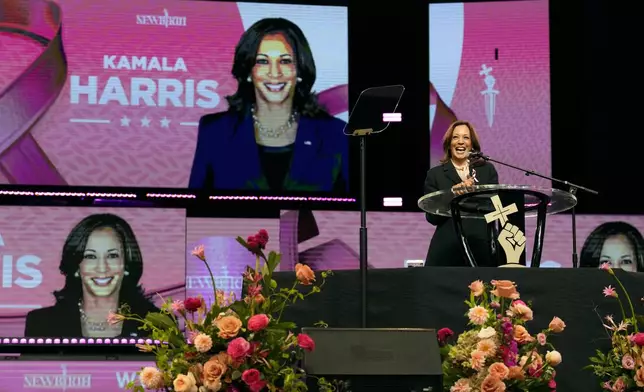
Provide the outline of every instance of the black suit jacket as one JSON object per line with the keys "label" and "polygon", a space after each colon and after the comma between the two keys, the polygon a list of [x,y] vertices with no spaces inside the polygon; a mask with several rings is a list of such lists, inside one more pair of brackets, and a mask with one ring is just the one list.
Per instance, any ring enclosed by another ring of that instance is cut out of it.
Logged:
{"label": "black suit jacket", "polygon": [[[83,337],[80,312],[77,305],[56,304],[56,305],[31,311],[27,315],[25,329],[25,337],[62,338]],[[123,324],[122,333],[118,337],[128,338],[131,337],[147,337],[147,331],[142,331],[137,328],[142,324],[129,320],[125,320]],[[143,317],[149,312],[157,312],[160,310],[150,303],[149,305],[140,307],[133,312]]]}
{"label": "black suit jacket", "polygon": [[[453,219],[427,213],[426,217],[429,223],[436,226],[436,230],[431,240],[426,259],[425,266],[469,266],[464,257],[462,249],[455,232]],[[463,219],[463,229],[476,259],[480,266],[493,266],[490,254],[490,246],[487,234],[487,226],[484,220]],[[423,190],[427,194],[441,190],[447,190],[462,182],[452,162],[448,162],[432,168],[427,173]],[[498,175],[493,165],[485,161],[482,165],[475,167],[477,180],[479,185],[488,184],[498,184]]]}

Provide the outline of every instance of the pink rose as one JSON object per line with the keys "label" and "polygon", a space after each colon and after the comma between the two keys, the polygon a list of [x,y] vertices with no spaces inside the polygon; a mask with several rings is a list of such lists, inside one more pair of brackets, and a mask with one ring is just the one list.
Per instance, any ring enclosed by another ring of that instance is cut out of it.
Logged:
{"label": "pink rose", "polygon": [[229,344],[227,350],[227,354],[231,356],[235,360],[241,359],[246,356],[249,352],[251,348],[251,344],[243,338],[240,337],[232,340]]}
{"label": "pink rose", "polygon": [[486,377],[481,385],[481,392],[502,392],[506,391],[506,385],[498,378],[490,375]]}
{"label": "pink rose", "polygon": [[485,287],[482,281],[481,280],[478,280],[474,281],[468,286],[473,296],[477,297],[482,295],[485,289]]}
{"label": "pink rose", "polygon": [[189,297],[191,298],[187,298],[184,302],[184,308],[189,312],[196,312],[203,304],[203,299],[199,297]]}
{"label": "pink rose", "polygon": [[298,345],[305,350],[310,351],[314,351],[315,347],[315,343],[313,339],[309,336],[305,334],[302,333],[297,336]]}
{"label": "pink rose", "polygon": [[248,385],[250,385],[258,383],[261,379],[261,375],[258,369],[249,369],[245,370],[242,374],[242,381],[243,381]]}
{"label": "pink rose", "polygon": [[488,370],[490,376],[497,378],[501,380],[506,379],[509,375],[510,372],[508,367],[504,364],[500,362],[496,362],[496,363],[491,364]]}
{"label": "pink rose", "polygon": [[543,333],[539,333],[537,336],[537,340],[540,345],[543,346],[546,344],[547,339],[545,334]]}
{"label": "pink rose", "polygon": [[612,391],[615,392],[624,392],[626,388],[625,382],[624,382],[622,378],[618,378],[614,384],[613,383]]}
{"label": "pink rose", "polygon": [[622,358],[622,365],[624,369],[632,370],[635,366],[635,362],[632,356],[630,355],[624,355]]}
{"label": "pink rose", "polygon": [[522,301],[513,301],[508,311],[508,315],[511,316],[517,317],[524,321],[529,321],[533,319],[533,311]]}
{"label": "pink rose", "polygon": [[264,314],[259,314],[252,316],[248,321],[248,329],[253,332],[257,332],[262,330],[266,328],[269,324],[270,320],[268,316]]}
{"label": "pink rose", "polygon": [[644,346],[644,333],[640,333],[642,332],[635,334],[631,337],[631,341],[638,346]]}
{"label": "pink rose", "polygon": [[267,382],[263,380],[259,381],[259,382],[249,385],[249,388],[251,392],[259,392],[263,389],[264,389],[267,384]]}

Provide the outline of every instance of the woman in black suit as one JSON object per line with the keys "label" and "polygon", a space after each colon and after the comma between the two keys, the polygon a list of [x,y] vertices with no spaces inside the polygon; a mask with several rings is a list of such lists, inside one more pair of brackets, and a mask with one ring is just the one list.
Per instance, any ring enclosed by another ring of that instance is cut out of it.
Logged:
{"label": "woman in black suit", "polygon": [[[430,169],[427,174],[424,186],[425,194],[447,189],[451,189],[457,193],[469,186],[487,184],[498,184],[498,175],[493,165],[488,162],[482,162],[476,166],[476,176],[472,176],[473,172],[468,161],[469,153],[473,150],[480,151],[480,144],[478,136],[472,125],[468,122],[459,120],[451,124],[443,138],[443,147],[444,155],[440,165]],[[441,216],[426,214],[427,221],[437,228],[432,238],[428,251],[425,266],[469,266],[463,254],[462,248],[456,235],[453,219]],[[480,266],[494,266],[492,262],[490,244],[487,233],[487,225],[484,219],[463,219],[463,231],[474,254],[475,259]]]}
{"label": "woman in black suit", "polygon": [[142,255],[133,230],[125,220],[113,214],[95,214],[86,217],[74,227],[68,236],[63,247],[60,271],[65,277],[65,285],[61,290],[54,292],[56,302],[54,306],[30,311],[26,317],[25,337],[140,337],[143,332],[138,330],[139,323],[129,320],[111,325],[107,320],[109,312],[115,312],[123,305],[129,306],[129,312],[144,317],[150,312],[159,311],[144,293],[139,281],[143,272]]}

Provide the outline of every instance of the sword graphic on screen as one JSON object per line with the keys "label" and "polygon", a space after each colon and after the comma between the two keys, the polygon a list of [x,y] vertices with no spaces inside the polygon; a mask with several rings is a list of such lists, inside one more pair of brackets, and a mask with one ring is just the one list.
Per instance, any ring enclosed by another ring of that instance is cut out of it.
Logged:
{"label": "sword graphic on screen", "polygon": [[493,69],[492,67],[487,67],[484,63],[478,75],[484,76],[484,82],[487,88],[481,92],[484,98],[485,107],[485,111],[489,128],[493,126],[495,112],[496,110],[496,96],[500,93],[494,87],[496,83],[496,79],[491,73]]}

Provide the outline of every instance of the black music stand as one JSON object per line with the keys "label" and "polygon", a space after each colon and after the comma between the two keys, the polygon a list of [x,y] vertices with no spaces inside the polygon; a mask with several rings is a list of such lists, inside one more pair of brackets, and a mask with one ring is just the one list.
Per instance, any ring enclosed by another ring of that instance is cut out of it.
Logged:
{"label": "black music stand", "polygon": [[367,253],[366,194],[366,138],[371,135],[379,133],[388,128],[390,121],[386,121],[385,117],[386,113],[395,113],[396,109],[405,90],[403,85],[393,85],[389,86],[372,87],[362,91],[350,113],[349,120],[344,130],[344,135],[360,137],[360,192],[359,196],[361,217],[360,236],[360,260],[361,282],[361,312],[362,327],[367,328],[367,259]]}

